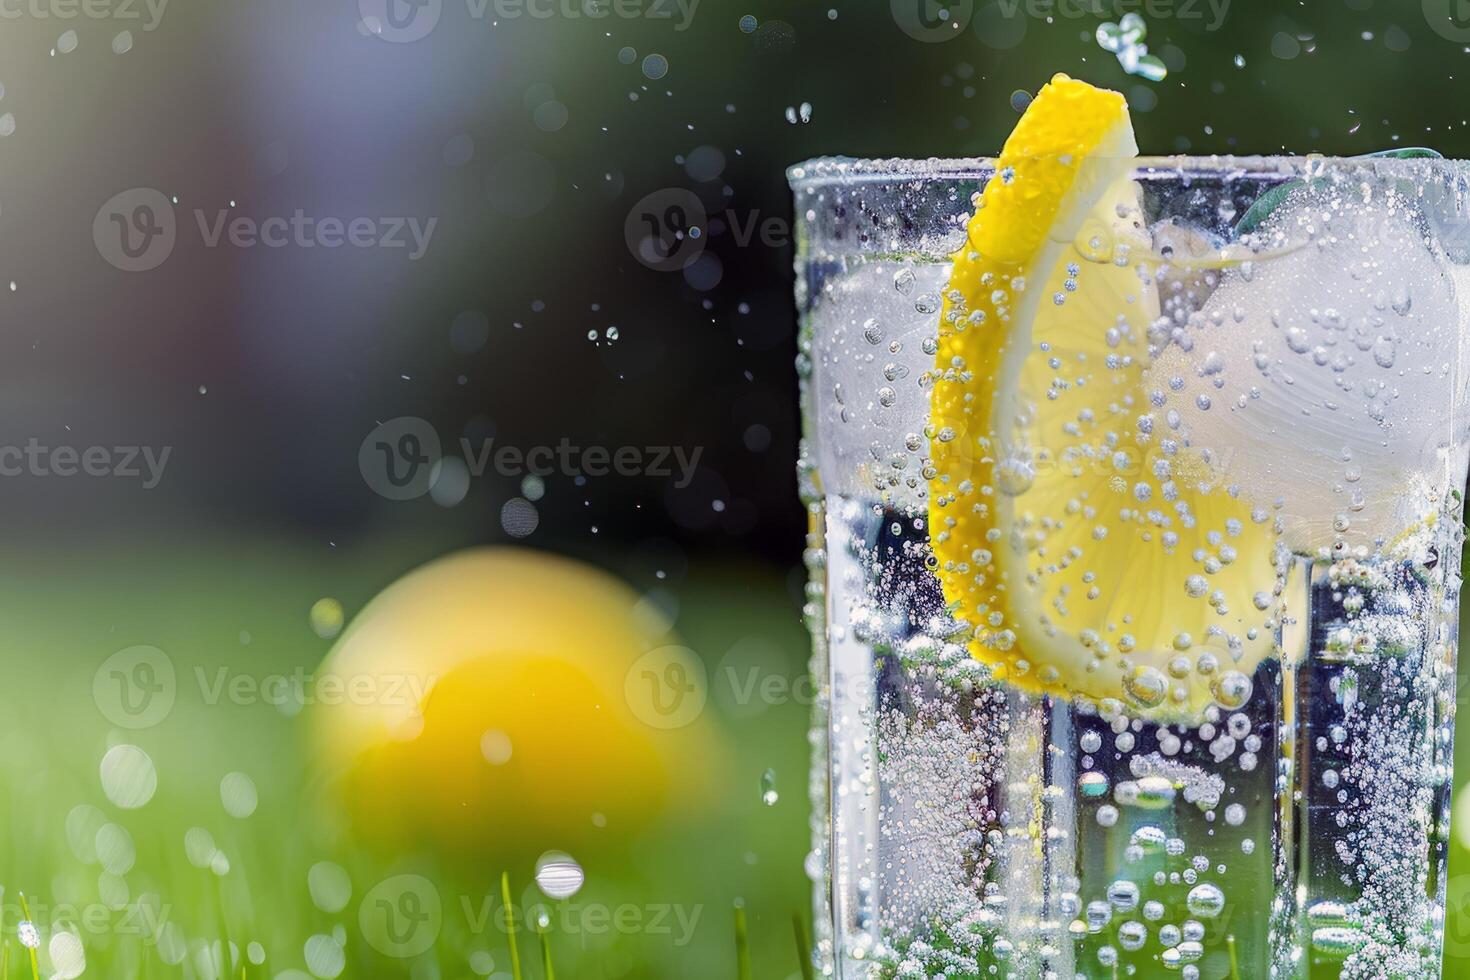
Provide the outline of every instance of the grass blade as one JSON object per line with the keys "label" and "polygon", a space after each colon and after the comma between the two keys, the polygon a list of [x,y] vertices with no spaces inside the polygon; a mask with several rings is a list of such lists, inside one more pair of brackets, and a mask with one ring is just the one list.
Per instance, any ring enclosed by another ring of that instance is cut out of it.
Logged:
{"label": "grass blade", "polygon": [[749,949],[747,921],[744,900],[737,899],[734,905],[734,914],[738,980],[751,980],[751,969]]}
{"label": "grass blade", "polygon": [[511,967],[513,980],[523,980],[516,933],[515,915],[511,900],[511,896],[508,872],[503,872],[501,885],[503,902],[503,909],[511,959]]}
{"label": "grass blade", "polygon": [[812,961],[812,942],[802,914],[797,911],[792,918],[794,935],[798,954],[800,970],[803,980],[814,980],[814,969]]}
{"label": "grass blade", "polygon": [[537,928],[541,947],[545,980],[555,980],[555,977],[549,940],[549,930],[542,928]]}
{"label": "grass blade", "polygon": [[[28,952],[33,980],[39,980],[39,973],[36,949],[28,945],[26,947]],[[26,921],[34,925],[31,919],[31,913],[26,899],[23,892],[19,892],[19,897],[22,908],[22,911]]]}

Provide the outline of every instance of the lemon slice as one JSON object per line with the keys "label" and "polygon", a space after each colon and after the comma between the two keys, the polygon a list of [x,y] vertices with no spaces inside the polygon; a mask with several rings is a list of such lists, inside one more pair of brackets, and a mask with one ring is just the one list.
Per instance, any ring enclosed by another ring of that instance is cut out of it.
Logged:
{"label": "lemon slice", "polygon": [[1191,717],[1210,702],[1236,709],[1250,696],[1252,670],[1274,647],[1269,618],[1276,604],[1275,531],[1268,512],[1237,497],[1214,460],[1171,437],[1166,399],[1182,383],[1155,368],[1147,330],[1160,313],[1154,259],[1131,172],[1137,148],[1122,96],[1058,74],[1037,96],[1013,132],[980,198],[946,290],[931,395],[930,530],[935,567],[950,612],[971,630],[970,649],[1003,679],[1028,689],[1095,700],[1108,709]]}

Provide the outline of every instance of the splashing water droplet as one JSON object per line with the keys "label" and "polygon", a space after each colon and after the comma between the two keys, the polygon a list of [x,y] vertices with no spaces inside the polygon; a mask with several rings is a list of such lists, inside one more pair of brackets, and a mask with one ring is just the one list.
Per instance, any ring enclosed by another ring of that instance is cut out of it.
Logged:
{"label": "splashing water droplet", "polygon": [[571,899],[585,884],[585,873],[582,867],[566,853],[552,851],[542,855],[536,866],[535,879],[538,887],[547,897],[558,900]]}
{"label": "splashing water droplet", "polygon": [[762,775],[760,783],[762,802],[767,806],[774,806],[779,800],[779,794],[776,787],[776,776],[773,769],[766,769]]}

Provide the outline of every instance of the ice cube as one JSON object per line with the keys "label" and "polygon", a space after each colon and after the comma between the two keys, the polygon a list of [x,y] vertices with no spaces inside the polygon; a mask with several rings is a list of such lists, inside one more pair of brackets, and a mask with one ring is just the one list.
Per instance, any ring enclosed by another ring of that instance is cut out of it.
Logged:
{"label": "ice cube", "polygon": [[1267,253],[1223,271],[1219,285],[1150,367],[1150,389],[1164,394],[1159,438],[1172,438],[1209,454],[1213,471],[1265,511],[1281,517],[1287,545],[1310,554],[1341,541],[1355,547],[1390,538],[1438,510],[1432,492],[1443,488],[1453,445],[1464,440],[1457,407],[1462,306],[1448,261],[1429,237],[1412,200],[1394,191],[1363,192],[1304,185],[1286,199],[1259,230]]}

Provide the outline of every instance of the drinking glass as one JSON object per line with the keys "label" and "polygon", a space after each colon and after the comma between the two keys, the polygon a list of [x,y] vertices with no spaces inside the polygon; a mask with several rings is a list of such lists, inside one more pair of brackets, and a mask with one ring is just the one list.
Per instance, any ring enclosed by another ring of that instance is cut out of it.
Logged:
{"label": "drinking glass", "polygon": [[[1067,446],[1006,447],[1014,433],[983,432],[1026,479],[968,490],[976,501],[1004,493],[1018,525],[983,542],[1012,561],[1011,590],[1076,558],[1103,532],[1195,549],[1202,572],[1183,581],[1157,577],[1145,560],[1092,567],[1066,603],[1121,594],[1167,618],[1202,602],[1225,606],[1209,577],[1267,535],[1266,587],[1231,612],[1249,639],[1219,628],[1175,637],[1170,650],[1133,650],[1126,619],[1080,641],[1097,655],[1086,670],[1123,679],[1116,696],[1078,671],[1045,685],[1029,682],[1056,664],[1062,644],[1028,639],[1023,662],[985,657],[986,624],[960,619],[940,577],[933,533],[946,518],[932,445],[955,434],[931,414],[950,275],[993,161],[820,159],[793,167],[804,440],[798,470],[809,518],[807,610],[821,695],[813,719],[814,878],[820,967],[832,977],[1358,978],[1440,977],[1452,756],[1462,499],[1466,476],[1466,319],[1470,314],[1470,216],[1466,164],[1435,158],[1137,158],[1131,174],[1133,251],[1074,242],[1082,297],[1094,262],[1133,270],[1155,313],[1134,326],[1143,355],[1139,400],[1113,405],[1116,427],[1080,411]],[[1174,498],[1190,453],[1249,518],[1205,536]],[[1098,474],[1109,496],[1069,501],[1066,515],[1029,498],[1033,474],[1047,464]],[[985,370],[1055,372],[1073,379],[1046,392],[1063,408],[1103,365],[1062,365],[1068,354],[1040,343]],[[1026,536],[1077,525],[1096,521],[1091,535],[1043,568]],[[1106,309],[1085,327],[1101,346],[1115,341]],[[1073,644],[1062,604],[1041,616]],[[998,350],[1015,326],[987,324]],[[1054,411],[1039,397],[1019,414]]]}

